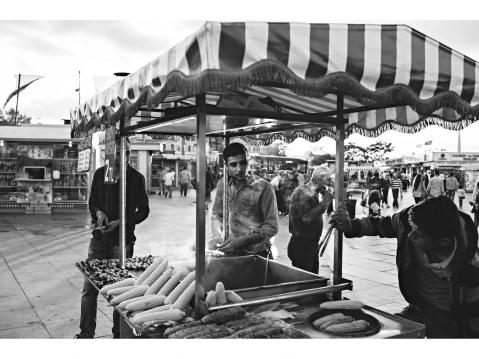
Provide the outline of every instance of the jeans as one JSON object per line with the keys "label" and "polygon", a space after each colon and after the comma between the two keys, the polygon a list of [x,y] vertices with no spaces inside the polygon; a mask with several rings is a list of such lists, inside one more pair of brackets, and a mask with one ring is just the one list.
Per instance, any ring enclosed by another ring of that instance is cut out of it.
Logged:
{"label": "jeans", "polygon": [[185,198],[187,194],[187,192],[188,184],[186,183],[184,184],[180,184],[180,196],[184,194]]}
{"label": "jeans", "polygon": [[313,273],[318,275],[319,267],[319,245],[318,247],[319,238],[310,238],[293,235],[290,240],[288,246],[287,250],[288,256],[292,262],[293,266]]}
{"label": "jeans", "polygon": [[393,187],[392,191],[393,197],[393,207],[399,207],[398,201],[399,189],[394,189]]}
{"label": "jeans", "polygon": [[387,205],[388,205],[388,198],[389,188],[383,188],[382,191],[382,195],[381,202]]}
{"label": "jeans", "polygon": [[[98,292],[92,284],[85,278],[81,300],[80,333],[80,337],[89,338],[94,338],[96,326],[97,302]],[[92,238],[88,250],[88,259],[104,259],[119,258],[119,245],[112,245],[111,239],[98,239]],[[115,310],[113,313],[113,326],[112,330],[114,337],[119,337],[119,324],[120,316]],[[133,255],[134,243],[126,244],[126,257],[130,259]]]}
{"label": "jeans", "polygon": [[164,194],[165,197],[172,198],[172,185],[166,185],[165,188],[166,188]]}

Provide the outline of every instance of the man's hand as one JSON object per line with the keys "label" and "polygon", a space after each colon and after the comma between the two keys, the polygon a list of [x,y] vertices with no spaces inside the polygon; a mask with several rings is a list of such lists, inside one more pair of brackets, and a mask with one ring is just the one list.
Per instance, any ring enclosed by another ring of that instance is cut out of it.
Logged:
{"label": "man's hand", "polygon": [[234,240],[230,239],[225,242],[219,247],[217,249],[222,252],[226,253],[230,253],[235,251],[235,250],[239,249],[239,242],[238,240]]}
{"label": "man's hand", "polygon": [[214,238],[208,242],[207,247],[210,250],[218,250],[219,246],[219,244],[222,244],[222,239],[220,238]]}
{"label": "man's hand", "polygon": [[108,227],[105,232],[106,233],[108,233],[114,231],[120,224],[120,220],[115,220],[110,222],[109,221]]}
{"label": "man's hand", "polygon": [[105,213],[103,211],[99,210],[96,212],[97,220],[97,225],[98,227],[102,227],[109,224],[109,220]]}
{"label": "man's hand", "polygon": [[334,227],[341,231],[346,232],[346,233],[350,232],[352,228],[352,224],[347,210],[346,205],[342,205],[332,214],[330,222],[333,223]]}

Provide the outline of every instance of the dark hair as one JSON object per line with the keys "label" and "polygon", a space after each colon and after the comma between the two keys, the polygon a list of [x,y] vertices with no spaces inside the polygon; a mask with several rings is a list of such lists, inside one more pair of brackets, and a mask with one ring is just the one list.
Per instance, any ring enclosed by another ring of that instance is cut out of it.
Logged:
{"label": "dark hair", "polygon": [[369,205],[370,205],[375,202],[379,204],[377,205],[380,205],[381,198],[380,193],[378,190],[372,190],[369,195],[368,204]]}
{"label": "dark hair", "polygon": [[440,173],[438,169],[435,169],[434,171],[435,175],[439,176]]}
{"label": "dark hair", "polygon": [[242,155],[248,156],[248,152],[245,146],[240,143],[236,142],[235,142],[226,146],[223,151],[223,158],[226,163],[229,157],[231,157],[235,156]]}
{"label": "dark hair", "polygon": [[418,188],[420,184],[422,179],[422,175],[421,174],[417,174],[419,175],[415,175],[417,176],[415,177],[413,186],[414,190],[418,190],[416,189]]}
{"label": "dark hair", "polygon": [[457,207],[449,197],[441,196],[440,197],[430,198],[411,208],[409,213],[412,222],[422,231],[434,238],[442,238],[455,235],[459,229],[459,215]]}

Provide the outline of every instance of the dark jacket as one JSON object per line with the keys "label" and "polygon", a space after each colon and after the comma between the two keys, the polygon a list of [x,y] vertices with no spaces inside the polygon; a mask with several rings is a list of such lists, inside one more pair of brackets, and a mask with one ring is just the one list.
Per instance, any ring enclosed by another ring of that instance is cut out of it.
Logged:
{"label": "dark jacket", "polygon": [[[135,225],[142,222],[148,217],[149,211],[149,207],[148,198],[146,192],[144,176],[128,164],[127,168],[126,205],[126,243],[134,243],[136,239],[134,233]],[[120,206],[119,199],[120,183],[121,179],[114,184],[104,184],[105,166],[96,170],[93,180],[89,200],[89,209],[91,214],[92,222],[96,222],[97,218],[96,214],[97,210],[103,211],[111,222],[120,218]],[[119,229],[103,235],[112,239],[114,244],[119,244]]]}
{"label": "dark jacket", "polygon": [[[359,237],[365,235],[378,235],[382,237],[392,238],[396,237],[398,241],[396,260],[398,270],[399,288],[406,301],[422,309],[430,307],[428,303],[423,303],[417,289],[416,281],[417,275],[417,260],[413,250],[413,245],[408,235],[412,229],[408,221],[410,207],[396,214],[387,217],[354,219],[352,222],[353,226],[351,233],[345,233],[345,237]],[[469,215],[459,211],[460,217],[464,220],[465,226],[466,238],[458,238],[455,254],[450,264],[452,271],[450,290],[452,316],[460,336],[465,334],[465,317],[470,315],[475,317],[479,316],[479,303],[464,303],[461,298],[464,287],[474,288],[479,286],[479,269],[469,264],[478,251],[478,233]]]}

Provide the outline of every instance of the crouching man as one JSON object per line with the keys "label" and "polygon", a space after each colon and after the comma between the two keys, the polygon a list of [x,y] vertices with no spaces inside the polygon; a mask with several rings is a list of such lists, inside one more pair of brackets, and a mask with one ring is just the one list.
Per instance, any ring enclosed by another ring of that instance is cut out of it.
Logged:
{"label": "crouching man", "polygon": [[479,272],[478,233],[471,218],[466,214],[460,211],[448,197],[441,196],[436,198],[430,198],[423,202],[403,210],[390,216],[380,217],[370,217],[350,220],[345,207],[341,206],[331,218],[337,221],[335,227],[344,232],[346,237],[377,236],[391,238],[396,237],[398,241],[396,259],[400,291],[408,303],[419,308],[423,316],[426,329],[426,336],[430,338],[457,338],[462,337],[479,338]]}

